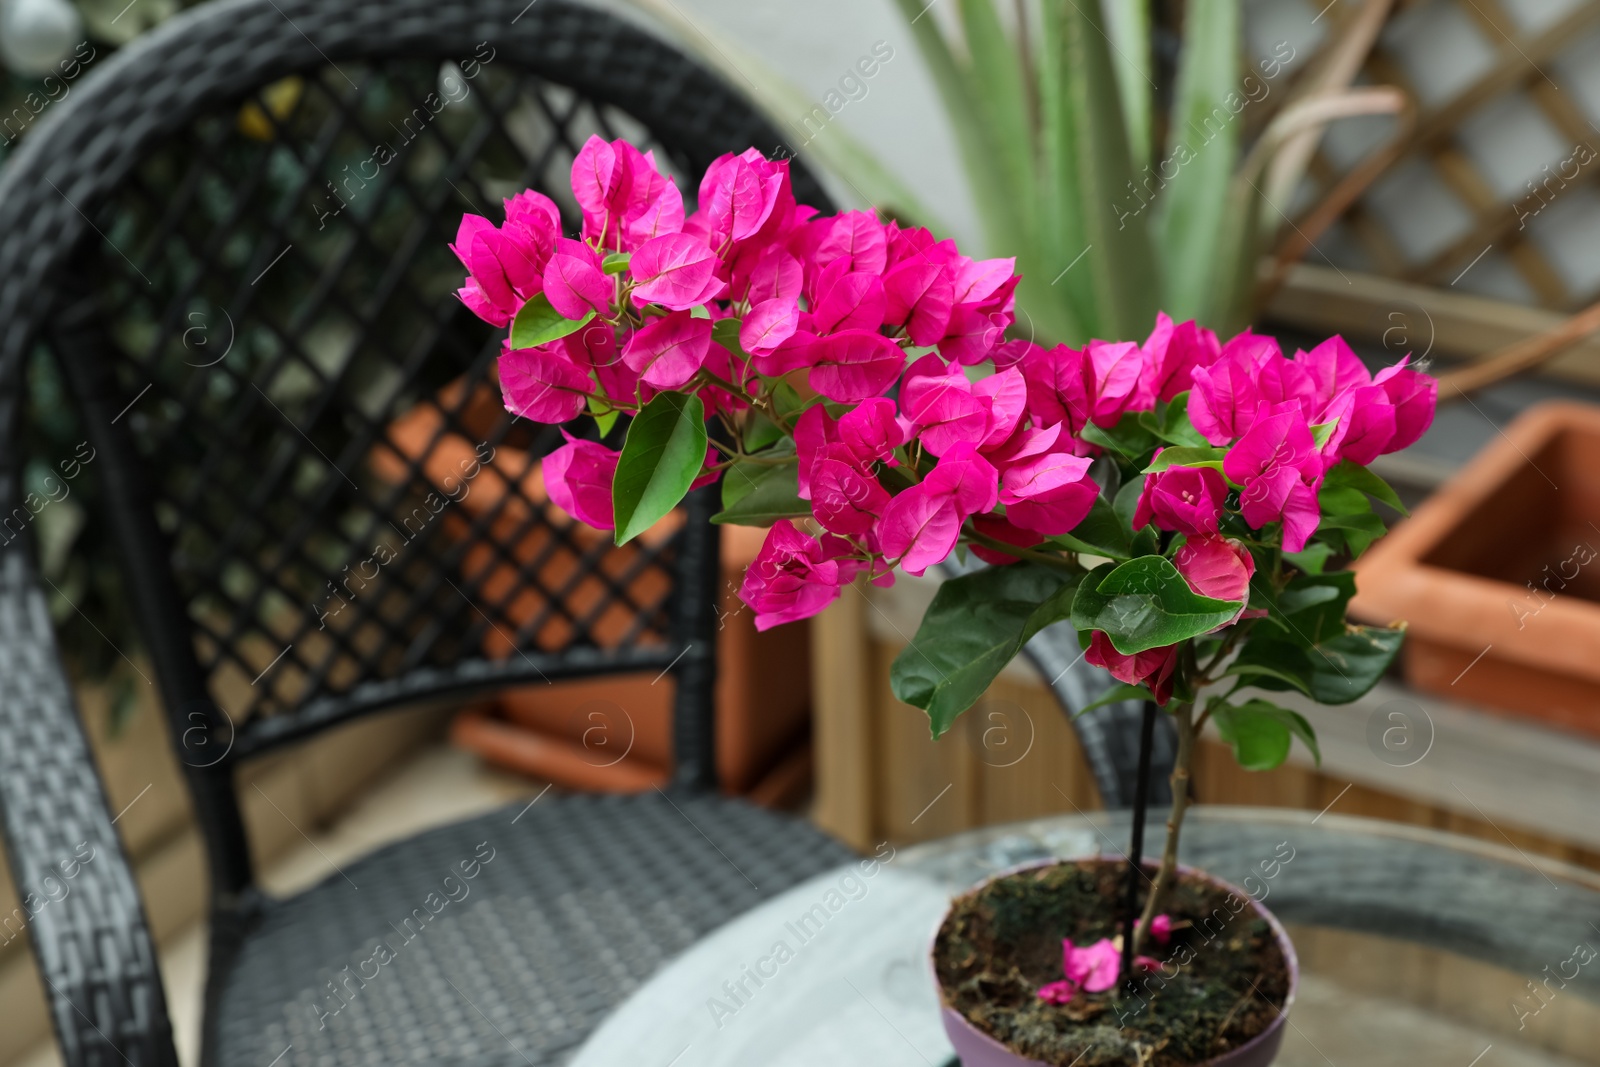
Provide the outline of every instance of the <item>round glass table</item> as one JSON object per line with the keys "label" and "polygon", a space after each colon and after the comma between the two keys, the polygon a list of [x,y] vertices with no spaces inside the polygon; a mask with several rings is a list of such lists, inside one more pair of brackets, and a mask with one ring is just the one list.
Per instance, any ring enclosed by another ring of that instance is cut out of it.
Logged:
{"label": "round glass table", "polygon": [[[1301,983],[1278,1064],[1345,1067],[1522,1067],[1600,1063],[1600,876],[1459,837],[1377,821],[1262,809],[1197,808],[1186,822],[1180,858],[1251,891],[1287,925],[1301,961]],[[1055,818],[982,830],[898,850],[882,845],[876,855],[803,884],[732,920],[651,977],[591,1036],[570,1067],[948,1067],[956,1062],[939,1022],[926,948],[950,896],[1003,869],[1048,857],[1121,856],[1131,822],[1126,812]],[[1164,825],[1152,819],[1146,834],[1148,854],[1160,854]]]}

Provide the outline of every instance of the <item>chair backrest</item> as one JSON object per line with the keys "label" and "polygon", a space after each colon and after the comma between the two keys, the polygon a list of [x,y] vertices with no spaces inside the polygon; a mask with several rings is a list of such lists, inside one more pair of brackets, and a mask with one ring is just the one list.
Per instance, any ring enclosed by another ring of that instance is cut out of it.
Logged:
{"label": "chair backrest", "polygon": [[[537,461],[561,436],[504,413],[492,373],[500,339],[453,295],[464,273],[447,248],[464,210],[501,218],[501,199],[529,186],[555,198],[574,233],[579,220],[566,180],[574,152],[592,132],[652,147],[693,203],[693,177],[724,151],[782,149],[777,133],[721,82],[656,39],[608,14],[551,0],[327,2],[323,0],[223,0],[188,11],[97,68],[33,131],[0,179],[0,503],[10,515],[20,500],[17,436],[23,366],[44,345],[75,393],[93,456],[85,465],[128,565],[127,583],[212,850],[218,892],[245,887],[251,877],[230,779],[237,760],[369,711],[567,676],[626,670],[676,674],[675,755],[679,779],[709,781],[717,552],[706,496],[623,550],[550,507]],[[796,196],[826,210],[820,188],[796,162]]]}

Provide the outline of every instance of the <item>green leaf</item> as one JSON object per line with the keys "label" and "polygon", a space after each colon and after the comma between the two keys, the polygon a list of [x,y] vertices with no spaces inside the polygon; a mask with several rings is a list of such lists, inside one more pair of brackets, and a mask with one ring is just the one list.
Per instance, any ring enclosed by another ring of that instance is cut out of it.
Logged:
{"label": "green leaf", "polygon": [[1146,686],[1120,683],[1109,690],[1099,698],[1083,707],[1070,711],[1070,716],[1074,718],[1103,706],[1133,699],[1149,701],[1154,699],[1153,695]]}
{"label": "green leaf", "polygon": [[1202,447],[1166,447],[1143,469],[1146,474],[1163,471],[1175,466],[1188,467],[1208,467],[1221,471],[1224,459],[1227,453],[1226,449],[1207,445]]}
{"label": "green leaf", "polygon": [[569,335],[580,329],[596,316],[592,309],[581,319],[574,320],[563,317],[551,305],[544,293],[538,293],[524,303],[515,316],[510,333],[511,347],[518,349],[533,348]]}
{"label": "green leaf", "polygon": [[1280,594],[1274,595],[1268,580],[1258,570],[1257,579],[1252,582],[1252,592],[1281,625],[1289,640],[1308,648],[1320,641],[1334,637],[1343,632],[1348,602],[1354,596],[1356,579],[1352,571],[1338,571],[1320,575],[1297,575],[1288,582]]}
{"label": "green leaf", "polygon": [[1009,203],[1000,206],[1010,211],[1015,232],[1027,233],[1031,227],[1031,215],[1036,202],[1033,139],[1024,73],[1016,51],[1008,39],[993,0],[958,0],[958,13],[961,20],[969,62],[968,85],[985,127],[984,133],[997,151],[995,160],[1013,197]]}
{"label": "green leaf", "polygon": [[1100,494],[1113,503],[1123,484],[1123,470],[1114,460],[1102,459],[1091,464],[1090,475],[1101,486]]}
{"label": "green leaf", "polygon": [[1325,484],[1317,495],[1322,516],[1319,526],[1319,536],[1326,536],[1343,543],[1352,557],[1359,556],[1372,542],[1386,532],[1382,519],[1374,513],[1368,496],[1351,485]]}
{"label": "green leaf", "polygon": [[[1153,522],[1134,532],[1132,540],[1131,556],[1135,557],[1161,554],[1160,536]],[[1119,506],[1121,501],[1119,493]]]}
{"label": "green leaf", "polygon": [[757,464],[736,461],[724,474],[722,480],[722,498],[723,510],[711,518],[712,523],[767,527],[780,519],[805,517],[811,514],[810,505],[798,496],[798,462],[779,465]]}
{"label": "green leaf", "polygon": [[[1205,320],[1210,327],[1226,335],[1245,328],[1254,320],[1253,296],[1258,292],[1258,270],[1260,257],[1268,252],[1282,216],[1268,208],[1257,181],[1259,167],[1247,159],[1229,182],[1222,221],[1211,267],[1215,279],[1210,288],[1211,311]],[[1270,221],[1263,217],[1270,212]]]}
{"label": "green leaf", "polygon": [[1137,171],[1149,164],[1153,145],[1154,80],[1154,57],[1151,35],[1151,6],[1145,3],[1113,2],[1102,6],[1107,31],[1113,50],[1113,62],[1128,135],[1133,168]]}
{"label": "green leaf", "polygon": [[613,485],[613,503],[616,526],[615,541],[618,545],[628,542],[668,514],[683,499],[704,465],[708,443],[703,402],[697,397],[674,392],[663,392],[650,401],[630,424],[618,462]]}
{"label": "green leaf", "polygon": [[[1086,235],[1084,212],[1090,205],[1081,190],[1074,157],[1077,125],[1066,88],[1070,75],[1064,7],[1049,3],[1040,5],[1039,45],[1036,51],[1037,85],[1034,95],[1039,107],[1039,194],[1035,259],[1043,271],[1033,278],[1032,264],[1023,260],[1023,278],[1017,289],[1018,308],[1037,321],[1039,332],[1051,339],[1080,345],[1093,336],[1110,336],[1098,329],[1089,274],[1099,262]],[[1133,225],[1143,227],[1143,219],[1135,219]],[[916,4],[921,0],[899,0]]]}
{"label": "green leaf", "polygon": [[1368,525],[1362,529],[1346,529],[1342,531],[1348,554],[1352,559],[1360,557],[1374,541],[1383,536],[1387,531],[1380,518],[1374,515],[1368,517]]}
{"label": "green leaf", "polygon": [[1151,216],[1134,187],[1146,174],[1136,173],[1110,45],[1103,23],[1101,3],[1041,4],[1037,54],[1041,136],[1041,192],[1038,233],[1025,235],[1041,247],[1036,278],[1025,269],[1018,300],[1025,307],[1048,300],[1068,303],[1083,337],[1061,337],[1072,342],[1089,337],[1141,337],[1150,329],[1159,299],[1159,287],[1150,283],[1157,270],[1150,234]]}
{"label": "green leaf", "polygon": [[1048,539],[1070,550],[1120,560],[1132,557],[1130,533],[1127,523],[1121,519],[1103,497],[1097,497],[1087,515],[1070,533]]}
{"label": "green leaf", "polygon": [[1104,631],[1118,652],[1128,655],[1195,637],[1234,619],[1243,603],[1206,598],[1193,592],[1170,560],[1154,555],[1138,557],[1122,564],[1105,564],[1090,573],[1079,586],[1072,610],[1073,625],[1078,629]]}
{"label": "green leaf", "polygon": [[[1145,480],[1144,475],[1136,475],[1120,488],[1114,501],[1113,509],[1123,527],[1130,530]],[[1153,525],[1148,525],[1133,533],[1129,556],[1153,555],[1159,552],[1159,538]]]}
{"label": "green leaf", "polygon": [[1381,518],[1369,510],[1363,513],[1323,515],[1320,523],[1318,536],[1341,543],[1352,558],[1360,556],[1373,541],[1385,534],[1386,528]]}
{"label": "green leaf", "polygon": [[977,571],[946,581],[936,593],[910,646],[895,657],[889,677],[896,698],[927,711],[934,738],[944,734],[960,713],[978,700],[1001,670],[1040,629],[1067,616],[1080,575],[1041,565],[1024,562]]}
{"label": "green leaf", "polygon": [[1107,429],[1092,423],[1085,424],[1079,435],[1082,439],[1109,449],[1130,463],[1153,450],[1159,442],[1151,431],[1140,424],[1138,415],[1130,412],[1124,415],[1113,428]]}
{"label": "green leaf", "polygon": [[712,329],[712,339],[731,353],[742,358],[748,358],[740,345],[739,336],[742,324],[738,319],[730,318],[724,318],[714,323]]}
{"label": "green leaf", "polygon": [[1300,576],[1290,581],[1276,603],[1279,613],[1291,620],[1309,643],[1337,634],[1342,627],[1346,606],[1354,591],[1354,574],[1346,570],[1314,577]]}
{"label": "green leaf", "polygon": [[883,464],[879,465],[876,475],[878,483],[893,496],[917,484],[917,480],[909,472],[911,468],[907,464],[903,463],[893,467]]}
{"label": "green leaf", "polygon": [[[1342,633],[1307,647],[1275,632],[1257,630],[1250,635],[1228,673],[1244,675],[1249,667],[1253,685],[1266,690],[1299,689],[1323,704],[1346,704],[1358,699],[1374,686],[1393,661],[1403,642],[1404,630],[1364,627],[1347,627]],[[1295,684],[1282,679],[1285,674],[1299,680]]]}
{"label": "green leaf", "polygon": [[982,92],[970,68],[961,61],[939,28],[939,19],[928,17],[922,0],[896,0],[943,102],[964,166],[965,172],[992,246],[1017,248],[1023,237],[1017,227],[1016,199],[1020,191],[1009,183],[1012,173],[980,96]]}
{"label": "green leaf", "polygon": [[1209,443],[1192,424],[1187,411],[1188,390],[1177,395],[1158,411],[1141,413],[1141,422],[1159,438],[1170,444],[1186,447],[1200,448],[1207,447]]}
{"label": "green leaf", "polygon": [[600,438],[604,439],[610,432],[618,420],[619,412],[597,396],[589,396],[587,403],[588,412],[595,420]]}
{"label": "green leaf", "polygon": [[1315,766],[1321,767],[1321,754],[1315,731],[1309,722],[1300,714],[1290,709],[1281,709],[1277,709],[1287,714],[1284,723],[1289,729],[1302,743],[1312,755]]}
{"label": "green leaf", "polygon": [[1324,516],[1356,515],[1371,512],[1371,506],[1367,496],[1354,488],[1325,484],[1318,492],[1319,506]]}
{"label": "green leaf", "polygon": [[[1244,663],[1233,663],[1223,676],[1232,676],[1238,680],[1233,691],[1253,685],[1257,687],[1282,691],[1293,688],[1310,697],[1309,681],[1291,672],[1260,664]],[[1266,678],[1284,684],[1280,685],[1264,684],[1255,679]]]}
{"label": "green leaf", "polygon": [[1228,235],[1227,203],[1246,118],[1240,114],[1248,101],[1239,88],[1242,38],[1240,0],[1190,0],[1184,10],[1182,46],[1162,177],[1173,175],[1161,190],[1157,231],[1164,308],[1179,322],[1192,317],[1215,326],[1214,314],[1226,302],[1219,289],[1233,281],[1219,266],[1221,247]]}
{"label": "green leaf", "polygon": [[1133,517],[1137,510],[1138,501],[1143,492],[1144,476],[1136,476],[1131,478],[1119,489],[1114,500],[1113,509],[1121,523],[1131,530]]}
{"label": "green leaf", "polygon": [[1284,553],[1284,559],[1307,574],[1321,575],[1327,561],[1333,553],[1332,547],[1324,543],[1312,542],[1300,553]]}
{"label": "green leaf", "polygon": [[1338,425],[1337,420],[1327,423],[1315,424],[1310,427],[1316,448],[1320,450],[1324,447]]}
{"label": "green leaf", "polygon": [[783,379],[761,378],[761,394],[766,397],[770,397],[773,408],[779,417],[791,423],[804,411],[808,403],[793,385]]}
{"label": "green leaf", "polygon": [[1237,762],[1247,770],[1271,770],[1281,765],[1287,757],[1294,737],[1300,737],[1320,767],[1320,752],[1312,727],[1299,713],[1275,705],[1265,700],[1255,699],[1236,706],[1216,697],[1207,706],[1223,740],[1233,746]]}
{"label": "green leaf", "polygon": [[1083,199],[1085,248],[1089,249],[1088,276],[1095,305],[1098,336],[1121,337],[1143,336],[1153,322],[1159,301],[1158,288],[1150,283],[1159,271],[1151,238],[1152,216],[1142,214],[1132,221],[1120,214],[1117,205],[1133,198],[1127,190],[1144,175],[1137,173],[1112,63],[1111,47],[1102,23],[1101,3],[1071,3],[1063,13],[1066,28],[1068,105],[1074,112],[1073,129],[1076,136],[1071,163],[1078,172],[1078,188]]}
{"label": "green leaf", "polygon": [[602,262],[603,274],[610,275],[618,274],[627,269],[631,260],[631,253],[616,252],[607,255]]}
{"label": "green leaf", "polygon": [[1409,515],[1408,511],[1394,489],[1383,479],[1367,468],[1345,460],[1326,472],[1324,487],[1347,488],[1357,490],[1375,498],[1403,515]]}
{"label": "green leaf", "polygon": [[779,427],[762,413],[753,409],[749,413],[743,436],[743,445],[746,452],[755,453],[772,447],[784,438],[784,433]]}

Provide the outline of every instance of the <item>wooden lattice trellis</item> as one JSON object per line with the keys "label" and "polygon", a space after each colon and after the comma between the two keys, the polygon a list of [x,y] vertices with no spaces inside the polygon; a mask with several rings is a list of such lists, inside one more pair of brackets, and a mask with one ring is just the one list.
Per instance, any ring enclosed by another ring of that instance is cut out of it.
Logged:
{"label": "wooden lattice trellis", "polygon": [[[1396,162],[1316,242],[1308,261],[1559,310],[1571,310],[1600,297],[1600,126],[1600,0],[1400,0],[1364,66],[1361,82],[1398,86],[1410,97],[1417,116]],[[1289,39],[1309,64],[1359,9],[1359,0],[1256,0],[1247,7],[1251,49],[1264,54],[1279,40]],[[1308,210],[1344,172],[1393,139],[1396,119],[1354,119],[1331,129],[1319,148],[1296,206]]]}

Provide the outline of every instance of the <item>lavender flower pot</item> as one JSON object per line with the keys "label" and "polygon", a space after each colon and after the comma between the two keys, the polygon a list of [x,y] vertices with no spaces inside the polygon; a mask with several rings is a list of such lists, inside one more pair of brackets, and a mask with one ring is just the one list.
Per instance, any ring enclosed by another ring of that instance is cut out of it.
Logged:
{"label": "lavender flower pot", "polygon": [[[1288,935],[1274,915],[1261,904],[1256,902],[1256,908],[1269,925],[1284,956],[1289,982],[1286,999],[1277,1017],[1260,1033],[1242,1045],[1194,1067],[1269,1067],[1278,1054],[1284,1036],[1287,1017],[1297,994],[1299,973],[1297,956]],[[939,991],[942,1022],[948,1038],[964,1067],[1053,1067],[1043,1061],[1023,1057],[972,1025],[965,1017],[949,1005],[935,969],[935,984]],[[1048,860],[1022,865],[995,875],[974,889],[1026,871],[1073,861]],[[1216,885],[1244,898],[1250,894],[1225,881],[1180,864],[1179,872],[1196,874]],[[948,915],[948,910],[935,928],[934,942]],[[935,944],[930,942],[929,962],[933,966]]]}

